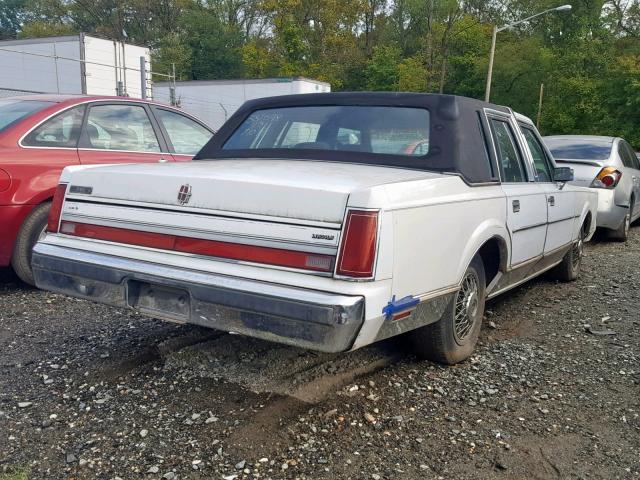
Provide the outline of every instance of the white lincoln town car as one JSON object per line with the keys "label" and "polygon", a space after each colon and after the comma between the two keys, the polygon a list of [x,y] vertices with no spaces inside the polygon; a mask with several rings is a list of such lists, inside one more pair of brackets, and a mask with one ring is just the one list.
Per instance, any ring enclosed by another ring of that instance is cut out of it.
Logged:
{"label": "white lincoln town car", "polygon": [[550,269],[562,281],[573,281],[579,274],[583,244],[594,233],[597,195],[588,189],[570,185],[573,175],[570,168],[558,168],[530,120],[504,107],[446,94],[334,93],[266,98],[245,103],[190,163],[174,164],[71,167],[64,170],[51,210],[46,233],[34,249],[33,266],[36,283],[41,288],[112,305],[127,306],[154,317],[177,322],[186,322],[320,351],[342,353],[405,332],[418,355],[450,365],[470,356],[479,336],[485,301]]}

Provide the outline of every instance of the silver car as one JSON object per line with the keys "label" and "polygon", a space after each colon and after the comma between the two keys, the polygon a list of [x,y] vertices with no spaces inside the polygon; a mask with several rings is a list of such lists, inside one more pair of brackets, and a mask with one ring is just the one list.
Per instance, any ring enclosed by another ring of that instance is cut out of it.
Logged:
{"label": "silver car", "polygon": [[640,208],[635,208],[636,202],[640,201],[640,162],[631,146],[622,138],[614,137],[581,135],[577,136],[561,135],[543,137],[545,142],[559,165],[568,166],[574,169],[574,179],[573,184],[598,189],[598,199],[597,226],[608,230],[611,238],[622,241],[627,240],[630,224],[640,216]]}

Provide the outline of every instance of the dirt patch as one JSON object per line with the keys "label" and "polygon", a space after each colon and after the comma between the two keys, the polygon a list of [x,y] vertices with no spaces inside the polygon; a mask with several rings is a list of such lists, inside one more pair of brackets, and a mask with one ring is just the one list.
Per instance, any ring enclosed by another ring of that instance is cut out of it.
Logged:
{"label": "dirt patch", "polygon": [[237,384],[255,393],[263,393],[292,397],[305,403],[317,403],[347,384],[364,375],[374,372],[391,364],[404,356],[402,352],[398,350],[396,342],[387,341],[345,354],[325,354],[234,335],[224,335],[196,345],[174,351],[165,356],[165,368],[169,370],[178,370],[187,368],[205,378],[211,378]]}

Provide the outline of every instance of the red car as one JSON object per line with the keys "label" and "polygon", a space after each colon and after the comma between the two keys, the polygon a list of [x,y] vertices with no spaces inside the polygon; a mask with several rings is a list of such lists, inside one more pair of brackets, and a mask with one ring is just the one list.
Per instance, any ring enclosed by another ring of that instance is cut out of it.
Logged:
{"label": "red car", "polygon": [[146,101],[112,97],[39,95],[0,99],[0,267],[12,265],[18,276],[27,283],[34,284],[30,265],[32,248],[45,227],[50,205],[62,168],[72,165],[189,161],[212,136],[213,131],[196,119],[171,107]]}

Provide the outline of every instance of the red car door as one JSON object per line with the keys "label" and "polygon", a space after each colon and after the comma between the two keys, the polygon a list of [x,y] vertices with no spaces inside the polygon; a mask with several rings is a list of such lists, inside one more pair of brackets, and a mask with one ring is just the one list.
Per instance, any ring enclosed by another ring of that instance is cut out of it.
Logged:
{"label": "red car door", "polygon": [[145,104],[124,101],[115,103],[101,102],[90,105],[89,110],[86,116],[78,148],[79,157],[82,164],[144,163],[149,163],[173,161],[172,155],[168,151],[167,146],[155,123],[150,116],[150,111]]}

